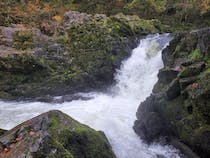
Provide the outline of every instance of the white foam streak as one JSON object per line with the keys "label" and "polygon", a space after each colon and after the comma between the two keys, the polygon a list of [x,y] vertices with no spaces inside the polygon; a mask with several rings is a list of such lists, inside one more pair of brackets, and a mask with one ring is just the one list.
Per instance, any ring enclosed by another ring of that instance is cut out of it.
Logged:
{"label": "white foam streak", "polygon": [[[114,151],[118,158],[154,158],[158,155],[163,155],[169,158],[178,158],[178,151],[171,147],[167,146],[162,146],[158,144],[154,144],[149,146],[141,141],[139,137],[134,132],[132,128],[134,122],[136,118],[135,114],[140,103],[142,101],[150,94],[154,85],[157,81],[157,75],[158,71],[163,65],[161,59],[161,51],[168,43],[170,39],[168,35],[157,35],[141,40],[140,44],[137,48],[133,50],[131,57],[124,61],[120,69],[115,76],[117,83],[111,90],[113,93],[109,94],[99,93],[87,93],[82,95],[84,95],[93,97],[93,99],[87,100],[78,100],[61,104],[53,104],[34,102],[30,103],[4,102],[0,101],[0,128],[9,129],[20,123],[41,113],[53,109],[57,109],[62,111],[79,121],[90,126],[94,129],[104,131],[112,146]],[[164,45],[160,43],[165,43]]]}

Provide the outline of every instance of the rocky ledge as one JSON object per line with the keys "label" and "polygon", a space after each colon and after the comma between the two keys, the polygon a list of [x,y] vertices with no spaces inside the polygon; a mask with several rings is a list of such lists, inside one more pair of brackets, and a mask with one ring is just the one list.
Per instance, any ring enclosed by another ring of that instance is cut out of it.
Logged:
{"label": "rocky ledge", "polygon": [[42,157],[55,158],[115,158],[115,156],[108,141],[105,136],[102,132],[98,132],[76,121],[67,115],[59,111],[49,111],[51,112],[44,113],[32,119],[27,121],[8,131],[4,135],[0,136],[0,157],[9,158],[14,158],[14,154],[18,158],[38,158]]}
{"label": "rocky ledge", "polygon": [[129,55],[131,51],[138,43],[138,38],[148,34],[160,32],[166,28],[157,20],[143,20],[136,16],[128,16],[121,14],[108,17],[103,14],[97,14],[93,15],[74,11],[70,11],[65,13],[63,17],[54,17],[50,23],[43,22],[37,27],[33,27],[21,24],[17,24],[8,26],[0,26],[0,99],[31,99],[38,98],[43,101],[46,95],[53,96],[67,94],[79,91],[84,91],[92,89],[99,89],[113,83],[114,70],[120,66],[122,60]]}
{"label": "rocky ledge", "polygon": [[174,39],[170,43],[170,44],[163,52],[163,56],[164,68],[159,71],[158,77],[158,81],[153,90],[153,92],[139,107],[137,113],[137,119],[135,122],[134,129],[139,136],[148,142],[154,141],[165,135],[170,139],[176,138],[180,142],[185,144],[188,146],[201,157],[206,158],[210,156],[210,28],[207,29],[199,30],[188,33],[183,33],[176,35]]}

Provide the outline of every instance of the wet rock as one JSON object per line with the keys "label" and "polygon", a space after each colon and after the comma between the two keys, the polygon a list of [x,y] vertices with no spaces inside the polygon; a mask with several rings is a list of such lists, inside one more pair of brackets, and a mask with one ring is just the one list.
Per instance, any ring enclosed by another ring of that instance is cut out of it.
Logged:
{"label": "wet rock", "polygon": [[184,158],[200,158],[197,154],[193,152],[190,148],[178,140],[176,139],[171,139],[170,142],[170,144],[174,146],[175,148],[179,149],[182,154],[181,156]]}
{"label": "wet rock", "polygon": [[170,83],[178,74],[179,72],[177,70],[169,69],[164,69],[160,70],[160,71],[158,75],[159,81],[164,84]]}
{"label": "wet rock", "polygon": [[198,34],[197,32],[198,38],[198,44],[201,51],[204,55],[208,54],[210,47],[209,45],[210,43],[209,44],[210,37],[208,36],[210,32],[210,28],[206,29],[201,30]]}
{"label": "wet rock", "polygon": [[180,90],[180,85],[179,80],[176,79],[170,83],[166,91],[167,98],[170,100],[175,98],[179,96],[180,94],[181,88]]}
{"label": "wet rock", "polygon": [[1,151],[0,153],[0,157],[8,158],[19,157],[31,157],[36,158],[40,157],[71,158],[69,157],[81,158],[85,157],[90,158],[116,158],[104,134],[102,134],[74,120],[70,117],[63,113],[59,111],[51,111],[46,113],[45,113],[38,116],[21,124],[7,132],[3,137],[0,137],[0,144],[2,144],[4,149],[7,149],[7,152]]}
{"label": "wet rock", "polygon": [[180,73],[179,76],[180,78],[189,77],[197,75],[201,72],[203,71],[206,66],[205,62],[201,62],[199,63],[195,63],[185,67],[183,69]]}
{"label": "wet rock", "polygon": [[[155,141],[161,137],[167,137],[169,141],[174,138],[188,146],[191,150],[203,158],[209,157],[210,151],[209,133],[210,119],[210,97],[209,52],[205,50],[209,49],[210,35],[209,28],[206,29],[193,31],[193,32],[176,35],[167,48],[163,52],[164,68],[160,70],[158,77],[158,81],[153,90],[153,94],[143,102],[141,104],[137,112],[137,120],[135,121],[134,128],[137,134],[148,142]],[[177,146],[189,157],[196,157],[194,153],[193,155],[189,150],[182,146]],[[176,142],[175,145],[180,144]]]}
{"label": "wet rock", "polygon": [[151,96],[147,98],[144,102],[142,102],[138,109],[136,114],[137,118],[137,119],[134,124],[134,129],[137,134],[144,140],[149,143],[150,143],[155,140],[157,140],[162,136],[166,135],[170,133],[171,134],[172,132],[168,124],[167,123],[159,114],[160,109],[158,109],[162,106],[161,99],[158,95],[151,95]]}
{"label": "wet rock", "polygon": [[148,142],[154,141],[155,139],[160,137],[161,135],[162,137],[162,133],[161,133],[165,127],[163,123],[162,118],[160,118],[159,114],[155,112],[149,112],[140,119],[136,121],[135,121],[134,125],[134,129],[137,134],[143,139]]}
{"label": "wet rock", "polygon": [[0,136],[3,135],[6,131],[7,130],[0,129]]}

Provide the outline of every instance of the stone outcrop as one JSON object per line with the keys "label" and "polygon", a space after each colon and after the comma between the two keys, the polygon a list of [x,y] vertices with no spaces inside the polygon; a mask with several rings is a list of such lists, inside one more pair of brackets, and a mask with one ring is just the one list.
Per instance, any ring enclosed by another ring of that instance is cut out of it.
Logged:
{"label": "stone outcrop", "polygon": [[14,156],[18,158],[38,158],[42,157],[65,158],[115,158],[115,156],[108,141],[105,136],[102,132],[98,132],[76,121],[67,115],[59,111],[49,111],[27,121],[8,131],[2,136],[0,136],[0,157],[9,158],[14,158]]}
{"label": "stone outcrop", "polygon": [[154,141],[163,136],[166,136],[170,139],[176,138],[181,142],[187,145],[201,157],[206,158],[210,155],[210,84],[210,29],[197,30],[189,33],[183,33],[177,34],[168,47],[163,52],[163,56],[164,68],[159,71],[158,77],[159,79],[153,90],[153,92],[139,107],[137,114],[137,119],[135,122],[134,128],[136,132],[140,137],[149,142]]}
{"label": "stone outcrop", "polygon": [[33,99],[38,98],[44,100],[40,97],[46,98],[46,95],[54,96],[73,93],[77,91],[86,91],[92,89],[99,89],[112,84],[114,77],[115,69],[119,67],[123,59],[128,56],[131,51],[138,43],[137,38],[146,34],[160,32],[163,26],[156,20],[143,20],[136,16],[127,16],[120,14],[108,17],[103,14],[92,15],[73,11],[69,11],[64,14],[63,23],[42,24],[39,28],[33,27],[27,27],[23,25],[12,25],[8,27],[4,26],[0,26],[0,99]]}

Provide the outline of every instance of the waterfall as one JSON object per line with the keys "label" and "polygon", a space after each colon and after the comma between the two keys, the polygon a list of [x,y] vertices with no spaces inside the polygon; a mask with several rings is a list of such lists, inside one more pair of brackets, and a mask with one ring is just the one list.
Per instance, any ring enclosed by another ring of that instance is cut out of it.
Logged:
{"label": "waterfall", "polygon": [[157,81],[157,76],[158,70],[162,68],[163,64],[161,58],[161,52],[168,44],[171,39],[170,34],[165,34],[161,35],[157,34],[155,35],[148,36],[141,40],[137,48],[132,51],[131,56],[122,63],[121,68],[117,71],[115,76],[116,84],[110,89],[109,93],[97,93],[99,92],[83,93],[78,94],[92,99],[87,100],[76,100],[69,102],[65,102],[61,104],[54,104],[35,102],[6,102],[0,101],[0,128],[9,129],[24,121],[44,112],[54,109],[60,110],[68,114],[75,119],[97,130],[105,131],[104,132],[109,140],[115,153],[118,158],[155,158],[161,155],[162,156],[168,158],[176,158],[180,157],[177,150],[170,146],[163,146],[157,143],[150,145],[145,144],[133,131],[133,124],[136,119],[135,114],[140,103],[146,99],[150,94],[154,85]]}

